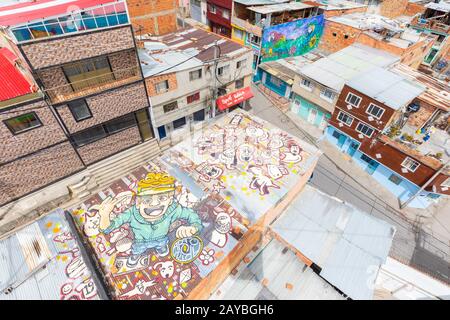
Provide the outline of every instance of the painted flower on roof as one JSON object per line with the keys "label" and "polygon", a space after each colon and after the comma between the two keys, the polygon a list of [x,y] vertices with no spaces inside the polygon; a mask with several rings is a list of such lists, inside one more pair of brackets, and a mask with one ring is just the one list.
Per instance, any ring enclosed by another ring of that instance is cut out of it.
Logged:
{"label": "painted flower on roof", "polygon": [[202,252],[199,257],[203,265],[207,265],[211,264],[214,260],[214,256],[215,250],[213,249],[203,249]]}

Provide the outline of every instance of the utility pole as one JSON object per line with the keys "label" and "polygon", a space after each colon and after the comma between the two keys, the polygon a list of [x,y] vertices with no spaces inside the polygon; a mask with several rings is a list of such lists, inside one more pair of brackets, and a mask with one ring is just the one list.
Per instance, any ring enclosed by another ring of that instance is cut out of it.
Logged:
{"label": "utility pole", "polygon": [[211,111],[212,118],[215,118],[216,114],[216,101],[218,96],[217,79],[217,72],[218,62],[220,58],[219,53],[219,49],[217,41],[215,41],[214,48],[214,57],[213,61],[214,63],[213,80],[213,95],[212,104],[211,109],[212,107],[212,113]]}

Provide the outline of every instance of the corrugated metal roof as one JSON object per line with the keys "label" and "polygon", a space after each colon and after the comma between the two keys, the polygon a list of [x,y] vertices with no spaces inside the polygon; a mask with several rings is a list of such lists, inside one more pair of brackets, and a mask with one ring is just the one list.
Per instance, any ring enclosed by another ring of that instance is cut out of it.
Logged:
{"label": "corrugated metal roof", "polygon": [[258,254],[249,264],[238,266],[239,272],[235,275],[230,275],[219,289],[221,295],[213,294],[212,299],[222,299],[237,300],[244,299],[248,300],[265,299],[296,300],[344,300],[343,296],[305,264],[290,250],[286,250],[283,244],[273,238]]}
{"label": "corrugated metal roof", "polygon": [[415,98],[422,94],[427,88],[417,82],[413,82],[402,76],[378,67],[357,76],[347,83],[350,87],[378,101],[395,110],[398,110],[410,103]]}
{"label": "corrugated metal roof", "polygon": [[395,231],[394,227],[361,211],[354,207],[329,196],[307,185],[302,192],[293,202],[283,215],[273,224],[272,229],[309,259],[322,268],[320,275],[353,299],[371,299],[373,294],[373,288],[369,286],[370,280],[375,280],[375,275],[381,264],[385,262],[390,249]]}
{"label": "corrugated metal roof", "polygon": [[448,13],[449,11],[450,13],[450,3],[445,1],[440,1],[439,3],[431,2],[425,5],[425,7],[431,9]]}
{"label": "corrugated metal roof", "polygon": [[301,74],[332,89],[337,92],[341,91],[346,81],[351,79],[361,73],[369,70],[375,67],[387,67],[399,61],[400,57],[391,54],[381,50],[376,49],[357,43],[343,49],[337,52],[303,67],[299,70]]}
{"label": "corrugated metal roof", "polygon": [[291,1],[289,0],[235,0],[233,1],[247,6],[260,5],[267,5],[281,3],[285,3]]}
{"label": "corrugated metal roof", "polygon": [[[0,296],[0,300],[20,300],[24,299],[39,300],[53,300],[73,298],[84,299],[82,298],[98,299],[95,285],[92,280],[91,274],[79,253],[79,249],[76,239],[72,236],[70,228],[64,217],[64,213],[60,208],[0,241]],[[4,292],[9,287],[14,288],[8,293]]]}
{"label": "corrugated metal roof", "polygon": [[33,92],[32,87],[30,83],[23,74],[19,71],[11,60],[15,55],[11,51],[6,48],[0,48],[0,81],[1,85],[0,96],[0,101],[3,101],[15,98],[19,96],[25,95]]}

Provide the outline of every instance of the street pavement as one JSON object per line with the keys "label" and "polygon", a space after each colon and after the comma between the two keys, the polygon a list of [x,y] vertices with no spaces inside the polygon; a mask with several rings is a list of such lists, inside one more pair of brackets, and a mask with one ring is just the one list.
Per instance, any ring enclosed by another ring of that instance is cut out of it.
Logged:
{"label": "street pavement", "polygon": [[257,87],[253,85],[253,92],[255,96],[251,101],[251,112],[259,117],[308,142],[316,144],[324,153],[319,160],[310,184],[329,195],[334,196],[355,206],[378,218],[390,223],[396,227],[396,232],[390,253],[391,257],[422,271],[450,285],[450,254],[449,250],[450,234],[447,228],[450,218],[448,201],[444,201],[439,205],[434,206],[428,210],[409,209],[399,210],[397,198],[381,185],[348,157],[332,145],[328,141],[317,139],[321,134],[320,130],[306,123],[291,113],[282,111],[271,102]]}

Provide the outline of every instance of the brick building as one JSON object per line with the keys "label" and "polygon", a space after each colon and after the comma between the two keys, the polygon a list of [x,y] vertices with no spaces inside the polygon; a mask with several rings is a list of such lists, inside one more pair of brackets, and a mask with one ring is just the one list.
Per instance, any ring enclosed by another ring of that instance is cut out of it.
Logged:
{"label": "brick building", "polygon": [[426,208],[442,196],[450,196],[450,172],[447,166],[449,162],[449,116],[450,104],[449,87],[434,79],[406,66],[400,65],[387,70],[376,68],[358,76],[347,82],[339,97],[326,134],[327,139],[348,155],[384,187],[397,196],[402,203],[417,194],[417,196],[409,205],[416,208]]}
{"label": "brick building", "polygon": [[155,35],[160,35],[169,33],[177,30],[177,13],[179,4],[179,0],[127,0],[128,12],[134,29],[137,35],[142,35],[146,34]]}
{"label": "brick building", "polygon": [[[0,201],[1,211],[8,205],[7,212],[15,213],[14,206],[26,211],[19,203],[26,202],[34,209],[52,201],[59,196],[73,196],[77,193],[75,189],[82,186],[83,192],[87,192],[85,183],[89,180],[93,188],[102,182],[95,180],[97,170],[105,163],[112,163],[121,157],[122,152],[145,142],[148,158],[160,152],[150,120],[150,104],[138,58],[125,0],[79,0],[54,3],[39,1],[0,9],[0,25],[5,27],[6,36],[3,42],[20,52],[24,60],[23,64],[30,73],[43,94],[41,98],[13,104],[4,101],[0,106],[5,105],[7,112],[2,118],[7,127],[2,127],[2,137],[7,143],[2,145],[3,181],[5,185]],[[17,198],[31,194],[64,178],[54,194],[43,189],[41,196],[35,196],[33,202]],[[132,160],[121,163],[119,171],[137,165]],[[76,178],[72,175],[81,172]]]}
{"label": "brick building", "polygon": [[336,52],[354,43],[358,42],[371,47],[383,50],[401,57],[401,62],[415,68],[418,68],[436,40],[435,37],[410,29],[406,29],[396,21],[378,15],[362,13],[354,13],[341,16],[330,17],[326,19],[324,33],[318,48],[324,51],[330,53]]}

